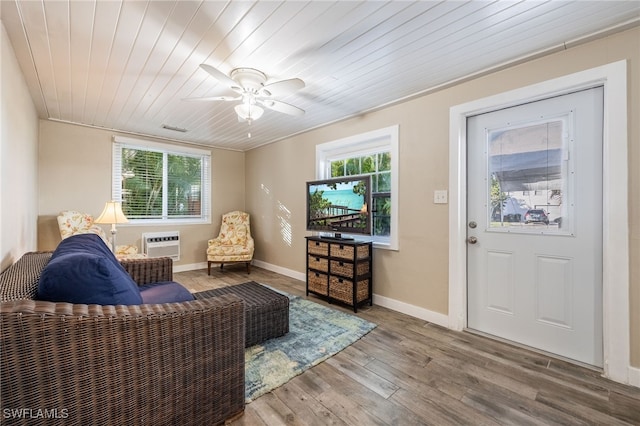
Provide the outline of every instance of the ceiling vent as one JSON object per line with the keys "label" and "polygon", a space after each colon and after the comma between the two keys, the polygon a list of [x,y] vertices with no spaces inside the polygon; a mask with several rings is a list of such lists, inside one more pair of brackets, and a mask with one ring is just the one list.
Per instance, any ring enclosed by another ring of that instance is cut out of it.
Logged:
{"label": "ceiling vent", "polygon": [[187,132],[187,129],[169,125],[163,124],[161,127],[168,130],[185,133]]}

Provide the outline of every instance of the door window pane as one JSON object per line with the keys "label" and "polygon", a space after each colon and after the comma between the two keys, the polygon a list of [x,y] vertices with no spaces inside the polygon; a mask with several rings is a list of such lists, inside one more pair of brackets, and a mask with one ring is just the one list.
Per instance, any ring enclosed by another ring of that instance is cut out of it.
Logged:
{"label": "door window pane", "polygon": [[567,117],[560,117],[545,122],[522,126],[488,130],[487,136],[488,168],[488,221],[490,230],[504,230],[520,232],[561,233],[572,233],[569,214],[570,196],[568,192],[569,165],[568,134]]}

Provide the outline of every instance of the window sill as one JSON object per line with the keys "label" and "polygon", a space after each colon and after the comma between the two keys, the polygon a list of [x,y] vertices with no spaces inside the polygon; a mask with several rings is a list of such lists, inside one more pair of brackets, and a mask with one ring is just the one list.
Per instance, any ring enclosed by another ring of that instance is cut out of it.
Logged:
{"label": "window sill", "polygon": [[211,219],[129,219],[129,222],[125,224],[118,224],[118,226],[139,226],[176,225],[211,225]]}

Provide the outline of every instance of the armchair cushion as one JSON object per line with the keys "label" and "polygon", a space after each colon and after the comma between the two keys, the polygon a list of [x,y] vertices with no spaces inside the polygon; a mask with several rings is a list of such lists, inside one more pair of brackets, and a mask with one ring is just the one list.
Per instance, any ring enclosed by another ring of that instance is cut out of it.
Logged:
{"label": "armchair cushion", "polygon": [[250,246],[244,245],[218,245],[212,244],[208,246],[207,255],[211,257],[223,257],[229,261],[239,261],[246,260],[247,255],[249,260],[251,260],[253,252]]}
{"label": "armchair cushion", "polygon": [[59,244],[41,275],[38,288],[38,299],[54,302],[66,302],[80,304],[119,305],[137,305],[143,302],[137,285],[116,259],[113,254],[97,234],[78,234],[65,239]]}
{"label": "armchair cushion", "polygon": [[143,305],[144,304],[149,304],[172,303],[183,302],[195,300],[191,292],[179,283],[172,281],[166,281],[164,282],[150,283],[139,287]]}
{"label": "armchair cushion", "polygon": [[115,253],[116,257],[135,258],[143,258],[147,256],[143,254],[139,254],[137,246],[129,244],[130,245],[117,245],[115,249],[116,249]]}

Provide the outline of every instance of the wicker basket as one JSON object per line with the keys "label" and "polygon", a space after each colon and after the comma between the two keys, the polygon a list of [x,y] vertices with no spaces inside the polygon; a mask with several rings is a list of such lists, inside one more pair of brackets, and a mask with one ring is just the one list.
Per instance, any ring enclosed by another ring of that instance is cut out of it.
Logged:
{"label": "wicker basket", "polygon": [[310,268],[321,271],[328,272],[328,259],[326,258],[318,257],[309,255],[308,260],[308,264],[309,268]]}
{"label": "wicker basket", "polygon": [[[332,274],[338,274],[349,278],[353,278],[353,263],[331,260],[330,265]],[[356,272],[357,276],[361,276],[369,273],[369,262],[356,262]]]}
{"label": "wicker basket", "polygon": [[[353,304],[353,281],[347,279],[343,279],[332,276],[330,278],[329,296],[333,298],[349,304]],[[364,279],[357,282],[356,295],[356,304],[369,299],[369,279]]]}
{"label": "wicker basket", "polygon": [[324,242],[308,240],[308,253],[311,254],[324,256],[328,256],[329,252],[329,244]]}
{"label": "wicker basket", "polygon": [[326,296],[328,293],[328,275],[322,273],[309,271],[307,276],[308,284],[308,290],[316,293],[321,294]]}
{"label": "wicker basket", "polygon": [[369,245],[363,245],[355,247],[351,245],[331,244],[331,257],[337,257],[347,259],[354,259],[354,251],[355,249],[356,259],[364,259],[369,257]]}

